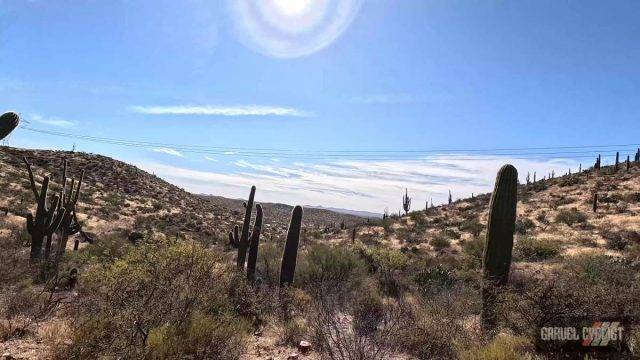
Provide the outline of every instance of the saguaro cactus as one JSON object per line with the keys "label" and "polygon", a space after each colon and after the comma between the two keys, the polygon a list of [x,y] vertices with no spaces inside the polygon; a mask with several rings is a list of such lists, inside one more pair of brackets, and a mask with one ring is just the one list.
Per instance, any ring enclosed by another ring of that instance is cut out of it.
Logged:
{"label": "saguaro cactus", "polygon": [[616,173],[619,169],[619,152],[616,152],[615,165],[614,170]]}
{"label": "saguaro cactus", "polygon": [[281,265],[280,282],[280,286],[289,286],[293,284],[297,258],[297,254],[302,224],[303,210],[301,206],[296,206],[293,210],[289,227],[283,256]]}
{"label": "saguaro cactus", "polygon": [[594,213],[597,212],[598,200],[598,194],[599,193],[595,192],[593,198],[593,211]]}
{"label": "saguaro cactus", "polygon": [[[75,184],[75,179],[72,179],[69,188],[68,195],[66,191],[67,187],[67,161],[66,158],[63,162],[62,187],[60,198],[61,198],[60,206],[64,207],[66,210],[65,214],[60,225],[59,231],[61,236],[57,256],[60,257],[65,251],[69,236],[77,234],[81,229],[77,216],[75,208],[78,200],[84,176],[84,170],[82,171],[76,187]],[[48,254],[50,246],[50,238],[47,241],[47,247],[45,251]]]}
{"label": "saguaro cactus", "polygon": [[452,204],[453,200],[452,202],[452,195],[451,190],[449,190],[448,199],[448,203],[449,205]]}
{"label": "saguaro cactus", "polygon": [[30,164],[25,157],[24,160],[28,171],[31,189],[37,201],[37,207],[35,217],[31,214],[27,214],[27,229],[32,239],[31,243],[30,258],[33,261],[41,258],[42,247],[44,239],[54,233],[58,228],[65,214],[65,209],[57,207],[60,200],[58,196],[54,196],[53,200],[47,208],[47,196],[49,184],[49,177],[44,177],[40,191],[38,191],[34,176]]}
{"label": "saguaro cactus", "polygon": [[263,211],[261,205],[257,203],[256,208],[256,218],[254,223],[254,227],[250,237],[249,250],[248,254],[247,267],[247,278],[249,282],[255,282],[255,273],[258,254],[259,243],[261,231],[263,220]]}
{"label": "saguaro cactus", "polygon": [[516,168],[511,165],[504,165],[498,172],[494,189],[490,203],[485,249],[483,259],[483,287],[482,292],[483,302],[481,318],[482,329],[485,333],[493,334],[497,325],[495,305],[498,289],[507,283],[511,264],[516,215],[518,174]]}
{"label": "saguaro cactus", "polygon": [[635,162],[640,162],[640,148],[638,148],[638,149],[635,156]]}
{"label": "saguaro cactus", "polygon": [[408,197],[408,191],[409,190],[405,189],[405,194],[403,197],[403,208],[405,212],[406,216],[407,215],[410,210],[411,202],[411,198]]}
{"label": "saguaro cactus", "polygon": [[630,168],[630,157],[631,156],[627,155],[626,164],[626,170],[628,171]]}
{"label": "saguaro cactus", "polygon": [[249,234],[251,217],[256,187],[252,185],[251,189],[250,194],[248,201],[245,206],[245,215],[242,230],[238,244],[238,251],[237,266],[240,270],[244,270],[247,252],[249,244]]}

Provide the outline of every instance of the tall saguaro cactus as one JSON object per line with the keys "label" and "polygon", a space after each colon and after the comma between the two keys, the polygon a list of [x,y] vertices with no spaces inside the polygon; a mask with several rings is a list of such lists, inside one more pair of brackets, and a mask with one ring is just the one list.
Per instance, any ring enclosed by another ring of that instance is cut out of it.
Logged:
{"label": "tall saguaro cactus", "polygon": [[237,267],[242,270],[244,269],[246,260],[247,250],[249,246],[249,234],[251,217],[255,194],[256,190],[256,186],[252,186],[250,193],[249,198],[245,206],[245,215],[242,230],[238,244],[238,250]]}
{"label": "tall saguaro cactus", "polygon": [[518,174],[516,168],[511,165],[505,165],[498,171],[494,190],[491,197],[486,239],[483,260],[483,287],[482,292],[483,302],[481,318],[482,331],[488,334],[493,334],[497,326],[496,311],[496,299],[499,288],[507,283],[511,264],[513,241],[515,227],[517,200],[517,190]]}
{"label": "tall saguaro cactus", "polygon": [[47,196],[49,184],[49,177],[44,177],[40,190],[38,190],[30,163],[23,157],[28,171],[31,189],[37,201],[37,206],[35,216],[31,214],[27,214],[27,229],[32,238],[31,242],[30,259],[33,261],[41,258],[42,247],[44,239],[54,233],[58,228],[65,214],[65,209],[58,206],[60,199],[58,196],[54,196],[53,200],[47,208]]}
{"label": "tall saguaro cactus", "polygon": [[296,206],[293,210],[289,227],[283,256],[281,265],[280,280],[280,286],[288,286],[293,284],[297,259],[297,255],[303,216],[303,210],[301,206]]}
{"label": "tall saguaro cactus", "polygon": [[250,237],[248,257],[247,264],[247,278],[249,282],[255,282],[255,275],[258,252],[259,243],[263,220],[263,211],[261,205],[257,203],[256,208],[256,218],[254,223],[254,227]]}

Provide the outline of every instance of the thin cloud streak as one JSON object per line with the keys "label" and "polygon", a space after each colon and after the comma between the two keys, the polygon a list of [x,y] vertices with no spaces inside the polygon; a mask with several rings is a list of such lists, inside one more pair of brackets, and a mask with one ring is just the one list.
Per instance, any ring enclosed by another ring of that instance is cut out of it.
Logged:
{"label": "thin cloud streak", "polygon": [[256,105],[213,106],[197,106],[180,105],[176,106],[133,106],[129,109],[136,113],[148,115],[183,115],[206,116],[280,116],[303,117],[311,116],[310,113],[298,109],[287,107]]}
{"label": "thin cloud streak", "polygon": [[236,198],[244,196],[247,188],[256,184],[264,201],[309,205],[318,205],[369,211],[381,213],[386,206],[392,211],[401,209],[401,197],[406,187],[413,198],[415,210],[423,208],[427,200],[433,198],[434,204],[445,203],[450,189],[454,198],[467,198],[473,193],[478,194],[492,191],[497,170],[505,163],[511,163],[519,169],[520,180],[524,181],[528,172],[537,172],[539,178],[554,170],[556,174],[565,173],[569,168],[576,169],[578,164],[571,160],[548,160],[528,159],[468,160],[470,155],[463,155],[460,160],[450,157],[433,157],[417,160],[366,161],[357,160],[332,162],[323,164],[299,163],[284,165],[271,163],[267,165],[240,160],[233,164],[239,167],[237,172],[219,172],[195,170],[157,163],[140,164],[141,168],[155,173],[173,183],[196,193],[204,193]]}
{"label": "thin cloud streak", "polygon": [[66,120],[54,117],[45,117],[41,115],[37,114],[33,114],[29,117],[35,122],[47,125],[58,127],[72,127],[75,125],[73,122]]}
{"label": "thin cloud streak", "polygon": [[179,157],[184,157],[184,155],[180,152],[174,149],[170,148],[156,148],[152,149],[152,151],[160,153],[168,154],[169,155]]}

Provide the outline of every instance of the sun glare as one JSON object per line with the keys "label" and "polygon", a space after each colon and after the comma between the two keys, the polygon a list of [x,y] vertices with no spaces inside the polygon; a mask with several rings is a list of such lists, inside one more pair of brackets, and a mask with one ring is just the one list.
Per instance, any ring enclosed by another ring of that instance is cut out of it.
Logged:
{"label": "sun glare", "polygon": [[255,50],[270,56],[288,58],[303,56],[311,54],[329,45],[338,38],[349,26],[359,10],[362,0],[228,0],[233,13],[239,39],[248,46]]}
{"label": "sun glare", "polygon": [[289,16],[296,16],[301,14],[309,10],[312,6],[314,1],[312,0],[271,0],[276,10],[284,15]]}

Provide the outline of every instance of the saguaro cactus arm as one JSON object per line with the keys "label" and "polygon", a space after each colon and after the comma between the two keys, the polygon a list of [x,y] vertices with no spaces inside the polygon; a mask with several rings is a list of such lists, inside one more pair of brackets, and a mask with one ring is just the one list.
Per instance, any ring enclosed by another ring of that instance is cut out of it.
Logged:
{"label": "saguaro cactus arm", "polygon": [[297,257],[303,214],[303,210],[301,206],[296,206],[293,210],[289,227],[281,266],[280,281],[280,286],[288,286],[293,284],[295,272]]}

